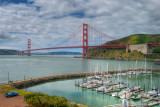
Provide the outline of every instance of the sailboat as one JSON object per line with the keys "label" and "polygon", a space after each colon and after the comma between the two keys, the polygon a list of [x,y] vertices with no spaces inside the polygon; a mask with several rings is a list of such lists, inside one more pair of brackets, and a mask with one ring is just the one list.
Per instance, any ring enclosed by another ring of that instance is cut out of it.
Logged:
{"label": "sailboat", "polygon": [[152,86],[152,73],[151,76],[151,88],[152,90],[150,92],[149,90],[147,94],[151,96],[156,95],[157,95],[157,91],[158,91],[155,87],[153,90]]}
{"label": "sailboat", "polygon": [[125,93],[121,96],[119,97],[122,99],[129,99],[132,95],[132,93],[131,92],[127,92]]}
{"label": "sailboat", "polygon": [[145,59],[145,69],[143,70],[143,74],[146,74],[146,57]]}
{"label": "sailboat", "polygon": [[141,95],[137,93],[135,93],[132,97],[133,100],[139,100],[141,97]]}
{"label": "sailboat", "polygon": [[147,94],[151,96],[156,95],[157,95],[157,89],[152,89],[150,92],[149,90]]}
{"label": "sailboat", "polygon": [[146,70],[148,71],[145,73],[150,74],[152,74],[152,64],[151,67],[150,71]]}
{"label": "sailboat", "polygon": [[110,78],[113,76],[109,75],[108,70],[109,72],[109,66],[107,61],[107,74],[103,76],[105,77],[103,78],[107,78],[107,82],[109,77]]}
{"label": "sailboat", "polygon": [[[145,68],[143,72],[143,74],[151,74],[152,72],[153,71],[148,71],[146,67],[147,66],[146,63],[146,57],[145,59]],[[151,68],[151,70],[152,70],[152,69]]]}

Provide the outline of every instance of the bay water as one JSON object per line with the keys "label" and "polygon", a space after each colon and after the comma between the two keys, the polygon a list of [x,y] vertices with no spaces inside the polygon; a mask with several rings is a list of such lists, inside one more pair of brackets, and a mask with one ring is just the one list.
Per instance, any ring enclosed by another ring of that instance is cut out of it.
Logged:
{"label": "bay water", "polygon": [[[99,70],[106,70],[107,68],[106,67],[108,61],[109,65],[109,70],[115,70],[120,69],[120,66],[122,69],[131,68],[144,68],[145,66],[145,62],[143,61],[138,61],[137,66],[135,61],[111,60],[103,59],[89,59],[75,58],[71,55],[40,55],[26,56],[22,56],[2,55],[4,56],[0,56],[0,83],[4,83],[8,82],[8,73],[9,75],[9,81],[23,80],[24,79],[50,75],[59,74],[74,73],[87,72],[91,72]],[[26,90],[30,91],[39,92],[45,93],[51,95],[56,95],[58,96],[67,98],[67,99],[78,103],[82,103],[89,106],[94,107],[99,107],[107,105],[116,104],[120,104],[121,100],[102,93],[98,93],[94,91],[86,89],[83,89],[79,87],[75,87],[75,81],[78,82],[82,82],[82,79],[73,79],[69,80],[58,81],[54,82],[50,82],[26,88]],[[151,79],[150,75],[140,75],[141,76],[138,76],[139,83],[143,88],[144,84],[149,84],[151,83],[150,77]],[[160,75],[159,73],[154,73],[153,76],[152,84],[153,83],[152,87],[159,87],[160,90],[160,87],[156,84],[158,84],[158,79]],[[152,68],[160,68],[160,66],[159,65],[155,65],[153,61],[147,61],[148,62],[146,64],[148,68],[154,67]],[[135,80],[137,80],[137,77],[131,77],[129,80],[131,85],[135,85]],[[151,86],[147,85],[146,85],[146,89],[149,90],[151,89]],[[124,77],[122,81],[126,81],[126,77]]]}

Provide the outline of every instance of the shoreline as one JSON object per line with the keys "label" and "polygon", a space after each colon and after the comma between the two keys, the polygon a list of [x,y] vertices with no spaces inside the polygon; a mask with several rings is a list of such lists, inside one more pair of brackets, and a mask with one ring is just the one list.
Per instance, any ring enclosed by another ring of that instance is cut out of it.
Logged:
{"label": "shoreline", "polygon": [[[145,59],[117,59],[113,58],[99,57],[84,57],[87,59],[102,59],[115,60],[128,61],[137,61],[135,60],[141,61],[145,61]],[[146,57],[146,61],[149,61],[160,62],[160,59],[147,59]]]}
{"label": "shoreline", "polygon": [[[94,72],[85,72],[83,73],[66,74],[62,74],[56,75],[45,76],[29,79],[23,80],[12,82],[8,84],[6,83],[0,84],[0,86],[7,86],[15,88],[13,89],[15,90],[11,90],[9,87],[8,90],[11,91],[18,91],[20,94],[21,95],[23,96],[23,93],[35,93],[33,92],[29,92],[25,90],[22,90],[22,88],[30,87],[31,86],[41,84],[48,82],[49,82],[68,79],[72,79],[84,77],[88,75],[92,75],[96,73]],[[79,106],[80,107],[88,107],[85,105],[79,104],[75,102],[69,101],[68,99],[69,104],[75,104]],[[125,72],[129,70],[143,70],[142,68],[140,69],[125,69],[121,71],[124,72]],[[153,68],[153,70],[152,68],[153,72],[160,72],[160,68]],[[109,73],[116,73],[119,71],[115,70],[110,70]],[[151,70],[151,68],[147,68],[147,70]],[[102,71],[105,73],[107,73],[107,71]],[[100,70],[99,73],[101,72]]]}

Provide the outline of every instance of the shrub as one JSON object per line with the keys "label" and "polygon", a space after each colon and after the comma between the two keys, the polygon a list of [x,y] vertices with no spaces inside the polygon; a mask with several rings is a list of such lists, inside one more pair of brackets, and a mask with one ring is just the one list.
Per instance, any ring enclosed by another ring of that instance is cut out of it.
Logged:
{"label": "shrub", "polygon": [[69,107],[68,101],[64,98],[63,98],[56,96],[50,96],[46,94],[39,93],[33,92],[34,93],[29,93],[24,96],[24,100],[29,104],[33,106],[40,107]]}
{"label": "shrub", "polygon": [[160,53],[160,47],[154,47],[153,49],[153,53]]}

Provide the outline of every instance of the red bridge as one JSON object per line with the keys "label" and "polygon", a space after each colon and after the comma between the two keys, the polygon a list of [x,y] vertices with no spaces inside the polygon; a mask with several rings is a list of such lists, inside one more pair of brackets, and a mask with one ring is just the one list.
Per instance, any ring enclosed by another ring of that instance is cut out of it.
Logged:
{"label": "red bridge", "polygon": [[[43,48],[35,49],[31,49],[31,39],[28,39],[28,50],[20,51],[17,53],[20,55],[24,53],[24,52],[28,52],[28,56],[32,55],[31,54],[31,51],[41,50],[58,49],[76,48],[82,48],[82,57],[85,57],[86,54],[88,49],[93,48],[105,48],[109,49],[116,48],[126,48],[126,44],[123,42],[119,40],[114,39],[113,37],[109,36],[106,34],[105,34],[91,26],[87,24],[84,24],[82,25],[74,32],[69,36],[61,41],[62,42],[58,43],[53,47]],[[113,40],[117,42],[122,45],[103,45],[109,40],[107,39]],[[152,47],[153,46],[155,46],[160,45],[160,43],[149,43],[148,45]]]}

